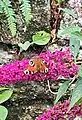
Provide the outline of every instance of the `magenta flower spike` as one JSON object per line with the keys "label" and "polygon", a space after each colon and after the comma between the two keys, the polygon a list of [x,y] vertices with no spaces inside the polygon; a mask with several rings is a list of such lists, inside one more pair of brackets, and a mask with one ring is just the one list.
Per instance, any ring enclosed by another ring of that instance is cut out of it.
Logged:
{"label": "magenta flower spike", "polygon": [[56,51],[52,53],[48,51],[46,52],[41,53],[38,55],[36,55],[33,57],[42,58],[44,59],[46,63],[48,68],[48,72],[44,73],[46,72],[38,72],[30,74],[25,74],[24,71],[26,70],[27,66],[29,63],[29,59],[17,60],[12,63],[9,63],[0,67],[0,84],[8,84],[15,83],[19,81],[19,82],[22,81],[31,81],[35,80],[33,81],[44,80],[56,80],[59,78],[57,77],[63,76],[65,78],[69,78],[71,75],[72,77],[76,75],[78,70],[78,66],[73,63],[72,62],[72,57],[71,57],[69,49],[67,49],[63,51],[57,50]]}
{"label": "magenta flower spike", "polygon": [[37,119],[34,120],[68,120],[66,119],[70,120],[74,120],[74,118],[78,117],[76,116],[82,117],[82,105],[74,105],[74,106],[67,114],[68,107],[70,103],[70,101],[69,100],[65,100],[63,103],[59,102],[59,103],[53,106],[53,107],[46,111],[41,115],[35,118]]}

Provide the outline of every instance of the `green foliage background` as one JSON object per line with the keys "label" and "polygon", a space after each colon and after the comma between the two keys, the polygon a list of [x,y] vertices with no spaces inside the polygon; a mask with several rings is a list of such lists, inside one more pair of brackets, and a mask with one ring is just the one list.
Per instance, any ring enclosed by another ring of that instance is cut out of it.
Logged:
{"label": "green foliage background", "polygon": [[[10,0],[0,0],[0,14],[5,14],[7,18],[8,24],[8,26],[10,30],[13,37],[16,35],[17,28],[16,27],[16,23],[15,12],[13,8],[12,4]],[[24,19],[27,25],[30,23],[31,17],[31,8],[29,0],[20,0],[22,1],[19,0],[20,8],[20,12],[21,10]]]}

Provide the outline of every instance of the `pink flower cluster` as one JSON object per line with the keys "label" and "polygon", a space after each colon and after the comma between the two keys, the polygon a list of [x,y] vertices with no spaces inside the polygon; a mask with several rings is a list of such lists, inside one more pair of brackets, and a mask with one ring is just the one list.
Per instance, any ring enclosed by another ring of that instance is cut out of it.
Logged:
{"label": "pink flower cluster", "polygon": [[76,116],[82,117],[82,105],[77,105],[79,106],[75,105],[74,106],[69,112],[67,112],[69,104],[70,103],[69,100],[67,100],[62,103],[60,102],[52,107],[52,108],[45,112],[41,115],[36,118],[35,120],[75,120],[73,119],[77,117]]}
{"label": "pink flower cluster", "polygon": [[56,50],[56,51],[52,53],[48,51],[49,52],[44,52],[39,54],[41,55],[37,55],[33,57],[43,58],[47,64],[48,70],[48,72],[46,73],[42,73],[38,72],[33,74],[27,75],[29,74],[24,74],[24,72],[26,68],[29,61],[29,59],[17,60],[12,63],[9,63],[0,67],[0,84],[5,84],[16,83],[17,81],[34,80],[57,80],[58,78],[59,77],[64,76],[62,77],[69,78],[70,76],[72,77],[76,75],[78,70],[78,66],[71,62],[72,58],[70,54],[70,53],[69,49],[67,49],[63,51],[59,50]]}

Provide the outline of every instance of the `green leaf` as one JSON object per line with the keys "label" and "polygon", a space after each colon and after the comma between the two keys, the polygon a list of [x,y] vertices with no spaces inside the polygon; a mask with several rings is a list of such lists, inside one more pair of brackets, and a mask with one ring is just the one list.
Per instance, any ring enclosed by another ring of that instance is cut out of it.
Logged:
{"label": "green leaf", "polygon": [[11,96],[13,92],[13,91],[10,87],[9,89],[0,91],[0,104],[8,100]]}
{"label": "green leaf", "polygon": [[3,13],[3,11],[1,7],[0,8],[0,13]]}
{"label": "green leaf", "polygon": [[0,0],[0,13],[3,13],[3,8],[2,10],[3,6],[2,1]]}
{"label": "green leaf", "polygon": [[16,35],[16,28],[15,17],[15,13],[13,9],[12,8],[11,2],[8,0],[3,0],[3,6],[5,14],[7,15],[8,25],[9,28],[13,37]]}
{"label": "green leaf", "polygon": [[11,2],[10,0],[2,0],[4,4],[8,5],[6,6],[9,7],[7,6],[12,7]]}
{"label": "green leaf", "polygon": [[31,43],[28,41],[27,40],[24,44],[20,43],[18,45],[21,49],[26,51],[32,43]]}
{"label": "green leaf", "polygon": [[22,2],[22,0],[19,0],[19,4],[23,3]]}
{"label": "green leaf", "polygon": [[[60,3],[61,5],[61,0],[57,0],[59,5]],[[62,0],[63,3],[65,0]]]}
{"label": "green leaf", "polygon": [[67,8],[60,8],[58,9],[66,13],[67,14],[68,14],[74,17],[75,18],[77,18],[77,16],[74,10],[71,10]]}
{"label": "green leaf", "polygon": [[8,112],[7,108],[3,107],[5,106],[0,105],[0,120],[6,120],[6,118],[8,114]]}
{"label": "green leaf", "polygon": [[50,38],[50,34],[44,31],[40,31],[38,32],[34,35],[32,36],[33,42],[34,43],[38,45],[45,45],[49,42]]}
{"label": "green leaf", "polygon": [[79,52],[80,44],[80,40],[75,37],[76,36],[71,36],[70,39],[70,50],[71,54],[75,57],[77,57],[77,56]]}
{"label": "green leaf", "polygon": [[74,32],[71,34],[77,38],[77,41],[78,39],[81,40],[82,40],[82,33],[81,33],[77,31],[75,32]]}
{"label": "green leaf", "polygon": [[10,88],[0,87],[0,91],[4,90],[8,90]]}
{"label": "green leaf", "polygon": [[58,30],[58,37],[63,36],[67,36],[71,37],[73,33],[74,35],[74,32],[80,32],[81,31],[81,27],[73,25],[67,27],[64,25],[63,24],[60,28],[60,30]]}
{"label": "green leaf", "polygon": [[22,5],[20,6],[20,10],[21,10],[27,25],[30,23],[31,17],[31,8],[30,1],[28,0],[20,0],[22,1],[19,0],[20,3],[21,1]]}
{"label": "green leaf", "polygon": [[75,86],[72,93],[71,101],[69,106],[69,110],[73,107],[76,102],[82,97],[82,77],[79,77],[76,83],[75,82]]}
{"label": "green leaf", "polygon": [[76,103],[76,105],[78,105],[82,104],[82,96]]}
{"label": "green leaf", "polygon": [[82,77],[82,65],[79,66],[78,76]]}
{"label": "green leaf", "polygon": [[58,101],[66,91],[68,89],[69,85],[69,80],[67,81],[65,81],[60,87],[58,91],[58,93],[56,99],[54,103],[56,104]]}

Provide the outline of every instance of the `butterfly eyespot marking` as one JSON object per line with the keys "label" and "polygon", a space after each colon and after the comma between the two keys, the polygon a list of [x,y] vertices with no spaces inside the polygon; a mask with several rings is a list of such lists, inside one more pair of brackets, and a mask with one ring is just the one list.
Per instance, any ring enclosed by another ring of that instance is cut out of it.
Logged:
{"label": "butterfly eyespot marking", "polygon": [[25,69],[24,74],[29,74],[29,72],[30,71],[26,70]]}
{"label": "butterfly eyespot marking", "polygon": [[42,61],[43,65],[45,62],[45,60],[43,58]]}
{"label": "butterfly eyespot marking", "polygon": [[34,61],[32,60],[30,60],[29,63],[30,66],[34,66]]}
{"label": "butterfly eyespot marking", "polygon": [[45,73],[49,72],[48,71],[48,68],[45,68]]}

